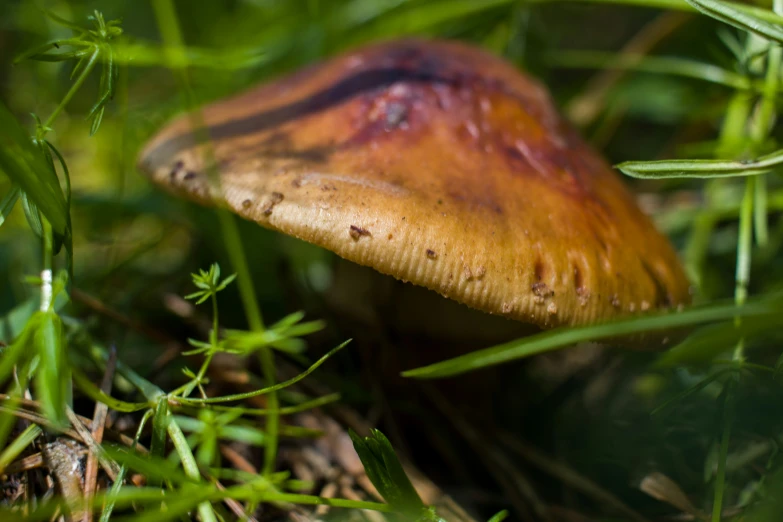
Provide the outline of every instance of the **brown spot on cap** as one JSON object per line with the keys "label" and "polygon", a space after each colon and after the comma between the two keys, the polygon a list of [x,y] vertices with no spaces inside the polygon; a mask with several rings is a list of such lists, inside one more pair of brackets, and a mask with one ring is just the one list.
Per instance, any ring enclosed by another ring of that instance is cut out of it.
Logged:
{"label": "brown spot on cap", "polygon": [[275,206],[280,203],[284,199],[284,195],[279,192],[272,192],[269,199],[261,213],[266,217],[270,216]]}
{"label": "brown spot on cap", "polygon": [[354,240],[358,240],[361,236],[371,236],[371,233],[367,229],[353,225],[350,225],[349,234]]}
{"label": "brown spot on cap", "polygon": [[426,251],[426,256],[430,259],[435,259],[439,256],[437,254],[434,250],[428,249]]}
{"label": "brown spot on cap", "polygon": [[534,269],[534,274],[537,281],[541,281],[543,278],[545,274],[545,269],[544,265],[540,259],[535,260]]}
{"label": "brown spot on cap", "polygon": [[573,267],[574,279],[574,286],[578,295],[584,291],[582,274],[578,266],[574,265]]}
{"label": "brown spot on cap", "polygon": [[184,167],[184,162],[181,160],[179,160],[174,163],[169,173],[170,180],[173,181],[179,171]]}
{"label": "brown spot on cap", "polygon": [[531,289],[534,295],[540,297],[549,297],[554,295],[554,290],[550,289],[546,283],[540,282],[532,284]]}
{"label": "brown spot on cap", "polygon": [[[191,132],[191,120],[184,116],[161,131],[143,150],[139,166],[160,185],[207,205],[220,196],[243,217],[326,248],[348,259],[421,286],[425,286],[472,307],[541,326],[588,323],[630,313],[621,303],[637,303],[637,309],[679,306],[689,302],[688,282],[672,247],[639,208],[619,177],[556,111],[544,87],[513,65],[483,50],[459,42],[406,40],[377,44],[349,52],[295,74],[204,107],[203,114],[219,169],[222,195],[207,190],[204,183],[187,183],[184,176],[171,177],[172,163],[183,157],[191,170],[205,172],[203,147]],[[380,238],[394,234],[396,241],[357,241],[370,232],[355,223],[370,223]],[[463,274],[465,280],[482,278],[481,288],[448,279],[454,274]],[[437,244],[437,264],[419,254]],[[285,191],[285,204],[275,209],[275,220],[266,219]],[[547,306],[553,294],[557,296],[556,315]],[[244,199],[265,203],[244,206]],[[357,243],[346,242],[346,229]]]}

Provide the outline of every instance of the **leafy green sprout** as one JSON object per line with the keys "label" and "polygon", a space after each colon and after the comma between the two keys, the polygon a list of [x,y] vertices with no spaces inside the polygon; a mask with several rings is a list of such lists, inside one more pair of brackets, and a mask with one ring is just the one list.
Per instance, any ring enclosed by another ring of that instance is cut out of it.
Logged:
{"label": "leafy green sprout", "polygon": [[207,343],[190,339],[189,343],[197,349],[184,353],[188,355],[206,353],[205,359],[199,371],[182,390],[182,397],[188,397],[196,386],[198,386],[204,398],[206,395],[201,385],[207,370],[215,354],[224,350],[223,343],[219,341],[219,316],[217,298],[217,294],[235,280],[236,274],[231,275],[221,280],[221,268],[216,262],[207,270],[201,269],[197,274],[191,274],[193,284],[200,290],[185,296],[186,299],[195,300],[195,304],[201,304],[208,300],[212,302],[212,328],[209,334],[209,339]]}
{"label": "leafy green sprout", "polygon": [[236,279],[236,273],[221,280],[221,270],[219,264],[212,264],[208,270],[201,269],[198,274],[191,274],[193,283],[199,290],[186,296],[186,299],[194,300],[197,305],[211,299],[213,324],[207,342],[192,339],[188,341],[195,349],[184,353],[184,355],[206,354],[206,358],[197,374],[184,370],[192,380],[178,391],[182,398],[187,398],[195,387],[199,387],[203,399],[207,397],[201,386],[210,363],[215,354],[220,352],[248,357],[259,350],[272,348],[293,356],[300,356],[307,346],[301,337],[317,332],[324,327],[323,321],[303,322],[304,312],[295,312],[262,330],[228,330],[225,339],[220,339],[217,295]]}
{"label": "leafy green sprout", "polygon": [[378,430],[372,430],[371,435],[367,437],[360,437],[352,429],[349,433],[356,451],[366,471],[368,477],[381,495],[393,509],[407,520],[419,522],[446,522],[442,518],[438,517],[434,509],[427,507],[422,501],[406,474],[389,440]]}
{"label": "leafy green sprout", "polygon": [[114,95],[118,70],[115,62],[112,41],[122,35],[119,19],[106,22],[102,14],[96,10],[88,19],[93,22],[93,29],[86,29],[45,10],[46,15],[55,22],[72,30],[75,34],[69,38],[53,40],[29,50],[18,57],[17,62],[26,59],[50,62],[78,60],[71,73],[71,79],[76,79],[71,89],[49,118],[37,127],[36,138],[41,140],[51,128],[51,124],[90,74],[98,63],[102,64],[99,99],[88,112],[87,119],[91,119],[90,135],[95,134],[100,126],[107,105]]}
{"label": "leafy green sprout", "polygon": [[265,441],[265,435],[263,431],[252,426],[234,424],[244,413],[240,407],[233,410],[220,413],[208,408],[203,408],[199,410],[197,419],[184,416],[175,416],[177,421],[185,432],[191,432],[188,442],[191,448],[196,448],[196,459],[199,464],[206,467],[218,464],[219,454],[218,445],[220,440],[225,440],[257,446],[262,446]]}
{"label": "leafy green sprout", "polygon": [[[368,437],[361,437],[350,429],[349,433],[354,447],[370,480],[378,492],[393,510],[394,513],[406,521],[417,522],[448,522],[438,515],[434,507],[425,505],[413,486],[388,438],[379,430],[373,429]],[[504,510],[492,516],[488,522],[500,522],[508,516],[508,512]]]}
{"label": "leafy green sprout", "polygon": [[199,290],[184,297],[187,299],[196,300],[195,304],[198,305],[211,298],[213,299],[213,311],[217,311],[217,304],[216,297],[217,293],[225,289],[236,277],[235,273],[221,280],[221,270],[219,264],[215,263],[210,266],[209,270],[200,269],[198,274],[191,274],[193,283]]}

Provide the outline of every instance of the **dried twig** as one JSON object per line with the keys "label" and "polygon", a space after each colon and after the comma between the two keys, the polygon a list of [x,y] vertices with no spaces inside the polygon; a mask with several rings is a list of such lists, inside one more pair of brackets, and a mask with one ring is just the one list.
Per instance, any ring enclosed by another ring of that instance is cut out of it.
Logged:
{"label": "dried twig", "polygon": [[91,432],[69,407],[66,407],[66,415],[80,436],[83,443],[88,447],[90,452],[95,455],[101,466],[113,481],[117,479],[120,469],[117,463],[107,458],[103,450],[94,438]]}
{"label": "dried twig", "polygon": [[9,464],[2,473],[9,475],[30,470],[39,468],[44,466],[44,460],[42,454],[38,452],[15,461]]}
{"label": "dried twig", "polygon": [[[10,414],[23,419],[45,427],[55,428],[47,418],[37,413],[22,409],[17,409],[0,406],[0,412]],[[134,446],[134,440],[126,435],[109,430],[105,432],[107,437],[114,441],[129,447]],[[74,429],[66,429],[60,433],[77,441],[86,443],[78,432]],[[91,428],[92,424],[92,420],[78,415],[76,416],[84,426]],[[38,408],[39,404],[35,401],[26,399],[20,400],[20,404],[29,404],[29,407]],[[148,453],[148,449],[140,444],[135,444],[135,449],[143,453]],[[0,394],[0,400],[9,398],[4,394]]]}
{"label": "dried twig", "polygon": [[[89,503],[95,492],[97,484],[97,476],[98,456],[93,452],[89,452],[85,472],[84,494],[86,501]],[[103,436],[106,420],[108,413],[108,406],[101,402],[97,402],[95,406],[91,432],[96,443],[100,444],[103,440]],[[110,395],[112,386],[113,379],[116,367],[117,357],[116,347],[112,346],[106,366],[100,389],[107,395]],[[92,518],[92,510],[87,510],[84,515],[84,522],[91,522]]]}

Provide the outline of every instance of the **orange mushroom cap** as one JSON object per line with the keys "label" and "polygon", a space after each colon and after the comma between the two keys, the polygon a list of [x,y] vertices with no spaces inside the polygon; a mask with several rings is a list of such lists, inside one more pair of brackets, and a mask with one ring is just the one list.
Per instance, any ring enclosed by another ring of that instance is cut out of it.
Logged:
{"label": "orange mushroom cap", "polygon": [[[182,117],[165,128],[144,148],[139,165],[157,184],[202,203],[225,202],[234,212],[250,220],[323,247],[351,261],[422,286],[477,309],[545,327],[589,323],[626,313],[679,305],[689,301],[689,284],[673,249],[638,206],[617,175],[558,114],[544,88],[510,64],[480,49],[456,42],[402,40],[365,47],[202,109],[211,144],[196,143],[189,118]],[[213,147],[221,189],[210,188],[204,159],[205,146]]]}

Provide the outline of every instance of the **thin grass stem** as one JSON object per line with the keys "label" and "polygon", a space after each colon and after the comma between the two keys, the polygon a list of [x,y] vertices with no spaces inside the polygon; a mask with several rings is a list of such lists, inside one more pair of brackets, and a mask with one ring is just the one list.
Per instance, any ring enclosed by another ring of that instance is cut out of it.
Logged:
{"label": "thin grass stem", "polygon": [[42,429],[37,424],[31,424],[10,443],[5,448],[0,455],[0,475],[4,469],[19,455],[35,441],[35,439],[43,433]]}
{"label": "thin grass stem", "polygon": [[[756,189],[755,190],[756,177],[748,177],[745,181],[745,190],[740,211],[738,242],[735,281],[735,303],[740,306],[746,302],[748,294],[748,286],[750,278],[753,214],[753,207]],[[738,360],[742,360],[742,352],[736,354]]]}
{"label": "thin grass stem", "polygon": [[[113,510],[118,496],[123,485],[124,479],[128,469],[126,464],[123,463],[118,474],[117,479],[114,483],[111,489],[107,494],[105,507],[98,522],[109,522]],[[147,422],[154,414],[154,410],[150,409],[145,412],[139,423],[132,445],[129,449],[134,450],[142,434]]]}
{"label": "thin grass stem", "polygon": [[723,498],[725,490],[726,465],[732,425],[734,418],[734,403],[733,399],[736,385],[736,376],[731,376],[728,381],[724,389],[723,396],[722,432],[719,446],[712,513],[711,522],[720,522],[722,517],[722,512]]}
{"label": "thin grass stem", "polygon": [[49,311],[52,307],[54,246],[53,229],[47,217],[41,215],[43,248],[42,252],[41,289],[41,295],[40,310],[44,312]]}
{"label": "thin grass stem", "polygon": [[86,65],[61,102],[43,124],[44,129],[49,128],[71,99],[80,88],[97,63],[100,54],[100,50],[96,48],[90,57]]}

